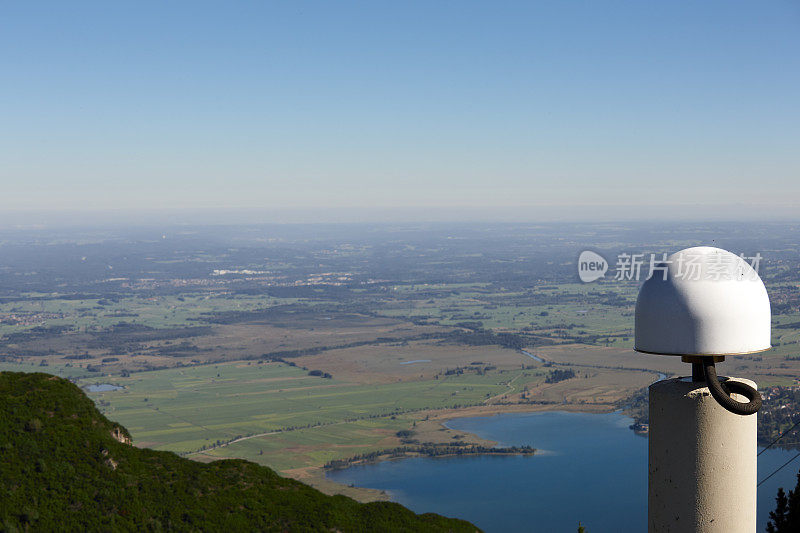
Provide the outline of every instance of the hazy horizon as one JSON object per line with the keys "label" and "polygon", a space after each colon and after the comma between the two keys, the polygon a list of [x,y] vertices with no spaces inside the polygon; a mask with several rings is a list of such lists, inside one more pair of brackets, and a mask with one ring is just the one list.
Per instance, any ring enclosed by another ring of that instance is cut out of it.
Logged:
{"label": "hazy horizon", "polygon": [[356,207],[291,209],[249,208],[244,209],[222,208],[67,210],[5,210],[0,213],[0,229],[45,229],[79,227],[157,226],[204,225],[313,224],[368,224],[449,223],[477,224],[508,223],[622,223],[745,222],[800,222],[800,216],[794,206],[758,206],[740,205],[675,205],[671,206],[581,205],[520,206],[498,207],[428,207],[362,208]]}

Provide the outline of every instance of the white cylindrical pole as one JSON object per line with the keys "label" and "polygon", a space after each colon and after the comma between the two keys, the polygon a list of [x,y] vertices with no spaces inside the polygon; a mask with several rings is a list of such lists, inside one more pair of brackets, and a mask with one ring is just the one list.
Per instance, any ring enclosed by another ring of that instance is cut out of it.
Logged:
{"label": "white cylindrical pole", "polygon": [[[725,410],[711,395],[704,382],[692,382],[690,378],[676,378],[656,382],[649,387],[649,466],[648,529],[650,533],[677,532],[708,533],[754,533],[756,529],[756,474],[757,436],[756,415],[738,415]],[[740,381],[756,387],[752,381],[735,378]],[[748,401],[744,397],[733,395],[739,401]]]}

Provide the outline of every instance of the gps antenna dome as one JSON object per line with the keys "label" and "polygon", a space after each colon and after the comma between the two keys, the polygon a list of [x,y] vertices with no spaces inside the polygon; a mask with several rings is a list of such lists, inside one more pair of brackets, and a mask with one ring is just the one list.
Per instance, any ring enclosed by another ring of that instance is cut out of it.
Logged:
{"label": "gps antenna dome", "polygon": [[[756,413],[761,405],[761,398],[756,390],[741,382],[721,381],[716,376],[715,362],[722,362],[725,356],[760,352],[770,348],[771,322],[770,304],[764,284],[756,272],[744,259],[725,250],[712,247],[694,247],[679,251],[654,267],[649,278],[640,288],[635,311],[635,350],[646,353],[679,356],[685,361],[693,364],[693,380],[707,382],[711,394],[729,411],[743,415]],[[749,403],[739,402],[730,397],[730,393],[737,393],[749,398]]]}

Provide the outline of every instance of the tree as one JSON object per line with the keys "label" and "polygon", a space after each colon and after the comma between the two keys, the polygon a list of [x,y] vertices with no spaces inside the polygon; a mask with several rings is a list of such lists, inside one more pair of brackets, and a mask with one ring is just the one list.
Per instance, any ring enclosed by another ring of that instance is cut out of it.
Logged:
{"label": "tree", "polygon": [[776,509],[770,512],[770,519],[767,525],[767,533],[792,533],[800,531],[800,472],[798,472],[797,479],[797,484],[794,490],[790,490],[787,496],[783,488],[779,488],[776,500]]}
{"label": "tree", "polygon": [[776,499],[776,510],[769,513],[770,519],[767,525],[767,533],[778,533],[786,530],[786,525],[788,518],[788,500],[783,488],[779,487]]}
{"label": "tree", "polygon": [[586,533],[586,531],[584,527],[582,526],[580,522],[579,521],[578,529],[578,533]]}

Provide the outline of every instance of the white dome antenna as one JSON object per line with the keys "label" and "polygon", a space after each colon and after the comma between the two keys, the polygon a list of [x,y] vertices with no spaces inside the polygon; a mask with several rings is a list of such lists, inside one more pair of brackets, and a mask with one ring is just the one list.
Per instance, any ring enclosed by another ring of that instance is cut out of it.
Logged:
{"label": "white dome antenna", "polygon": [[760,352],[770,348],[771,320],[770,304],[764,284],[750,265],[740,257],[722,249],[710,247],[694,247],[677,252],[655,267],[653,275],[642,285],[636,304],[635,319],[635,350],[648,353],[688,356],[722,356]]}
{"label": "white dome antenna", "polygon": [[[740,257],[720,248],[708,247],[694,247],[677,252],[655,267],[650,277],[641,287],[635,309],[635,351],[681,357],[685,362],[693,363],[693,377],[695,381],[706,381],[713,396],[729,411],[744,415],[756,413],[761,405],[761,398],[757,391],[745,384],[721,382],[716,377],[715,363],[723,361],[726,355],[738,355],[760,352],[770,349],[771,325],[771,313],[769,299],[763,282],[751,266]],[[731,399],[731,393],[737,393],[749,398],[748,404]]]}

